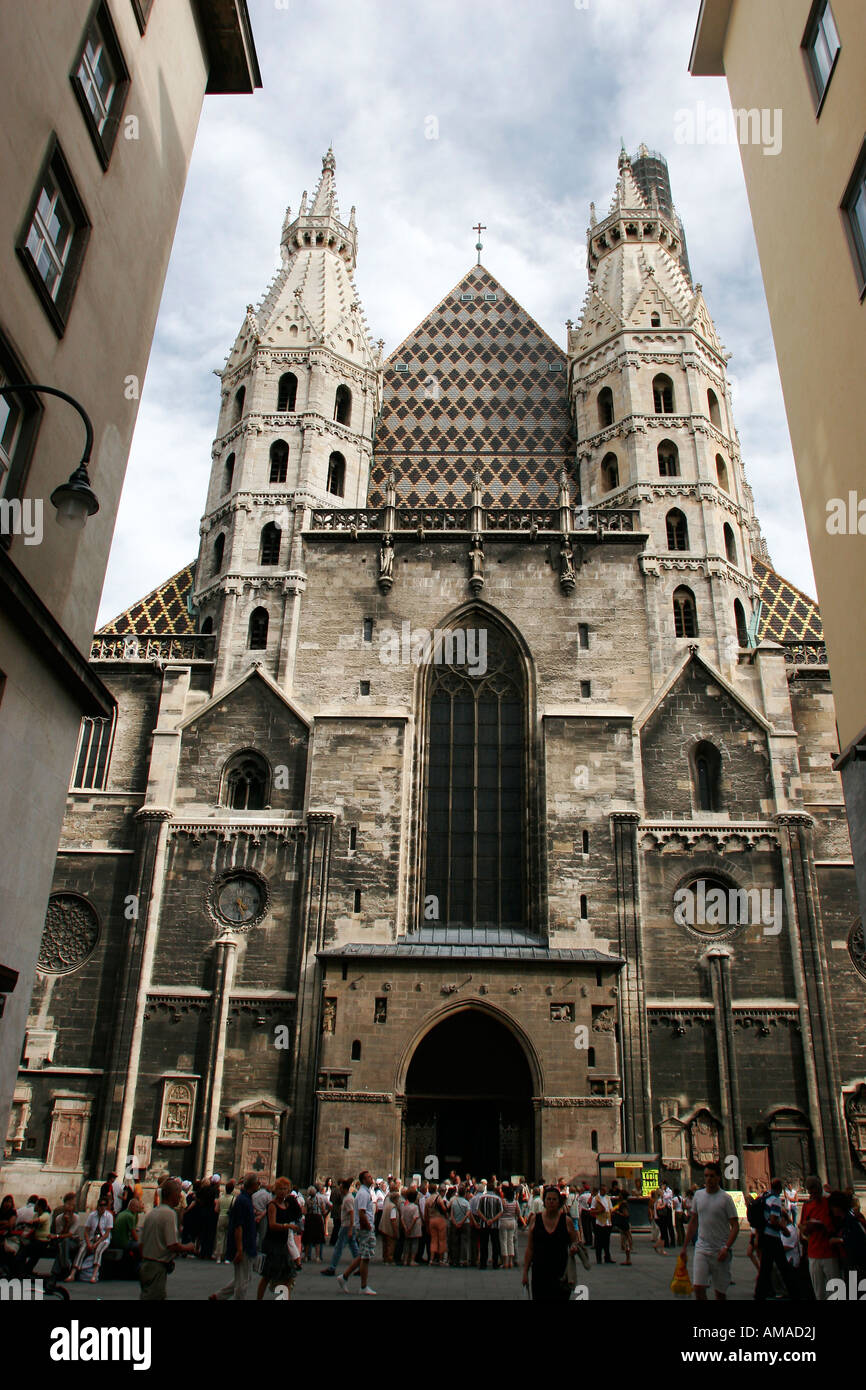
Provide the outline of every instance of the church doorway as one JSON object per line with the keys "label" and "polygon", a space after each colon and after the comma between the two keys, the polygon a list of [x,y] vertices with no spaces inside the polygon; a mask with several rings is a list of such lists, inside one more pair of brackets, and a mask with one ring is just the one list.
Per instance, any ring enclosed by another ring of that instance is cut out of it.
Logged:
{"label": "church doorway", "polygon": [[406,1105],[403,1178],[429,1173],[431,1156],[438,1160],[438,1173],[444,1177],[452,1170],[484,1177],[531,1176],[534,1168],[533,1079],[526,1056],[514,1033],[484,1010],[468,1008],[448,1017],[426,1034],[417,1047],[410,1064],[405,1085]]}

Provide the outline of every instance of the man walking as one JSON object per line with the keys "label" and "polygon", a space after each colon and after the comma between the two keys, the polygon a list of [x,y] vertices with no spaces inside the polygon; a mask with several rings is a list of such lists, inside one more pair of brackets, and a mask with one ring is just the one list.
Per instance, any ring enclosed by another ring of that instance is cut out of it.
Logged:
{"label": "man walking", "polygon": [[253,1198],[259,1187],[259,1179],[252,1173],[245,1178],[243,1187],[230,1209],[227,1236],[227,1251],[232,1252],[233,1274],[232,1281],[208,1297],[213,1301],[232,1299],[243,1301],[246,1297],[252,1274],[252,1261],[257,1253],[257,1224]]}
{"label": "man walking", "polygon": [[731,1281],[731,1251],[739,1232],[739,1222],[732,1196],[721,1188],[721,1167],[716,1163],[708,1163],[704,1169],[705,1187],[695,1192],[692,1202],[692,1210],[682,1247],[682,1254],[686,1257],[693,1237],[697,1232],[692,1279],[696,1301],[707,1301],[707,1288],[712,1283],[717,1301],[724,1301]]}
{"label": "man walking", "polygon": [[354,1235],[358,1244],[358,1253],[346,1270],[345,1275],[337,1277],[337,1283],[343,1292],[348,1292],[348,1281],[353,1273],[360,1270],[361,1286],[361,1293],[370,1296],[375,1296],[377,1292],[368,1285],[369,1261],[375,1257],[376,1249],[375,1220],[375,1203],[371,1190],[373,1182],[373,1177],[369,1170],[364,1170],[359,1174],[360,1186],[354,1200]]}
{"label": "man walking", "polygon": [[159,1205],[152,1208],[145,1216],[140,1229],[141,1261],[138,1272],[141,1288],[140,1301],[164,1301],[167,1297],[167,1278],[173,1267],[173,1255],[194,1252],[194,1244],[181,1244],[176,1211],[180,1199],[181,1185],[177,1179],[168,1179],[161,1187]]}
{"label": "man walking", "polygon": [[772,1178],[770,1189],[759,1201],[763,1219],[763,1227],[757,1229],[760,1264],[754,1295],[755,1301],[765,1301],[770,1293],[774,1267],[778,1271],[789,1297],[793,1300],[800,1299],[796,1281],[786,1256],[782,1241],[782,1232],[788,1230],[790,1225],[782,1207],[783,1182],[780,1178]]}
{"label": "man walking", "polygon": [[339,1185],[341,1203],[338,1217],[339,1225],[339,1232],[329,1266],[320,1272],[324,1276],[335,1276],[344,1248],[348,1243],[353,1258],[358,1256],[358,1243],[354,1235],[354,1200],[351,1193],[351,1185],[348,1179],[342,1179]]}

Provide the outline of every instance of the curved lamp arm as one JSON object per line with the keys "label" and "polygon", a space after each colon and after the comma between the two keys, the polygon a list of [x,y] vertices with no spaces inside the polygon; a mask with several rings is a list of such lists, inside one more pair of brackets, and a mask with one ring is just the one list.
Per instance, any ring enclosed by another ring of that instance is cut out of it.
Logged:
{"label": "curved lamp arm", "polygon": [[19,383],[0,387],[0,397],[20,395],[25,393],[53,395],[65,401],[75,409],[82,419],[85,429],[85,446],[80,462],[65,484],[61,484],[52,492],[50,500],[57,510],[57,522],[62,525],[78,527],[83,526],[87,518],[99,511],[99,502],[91,488],[87,467],[91,457],[93,442],[93,426],[88,414],[77,400],[65,391],[55,387],[39,384]]}

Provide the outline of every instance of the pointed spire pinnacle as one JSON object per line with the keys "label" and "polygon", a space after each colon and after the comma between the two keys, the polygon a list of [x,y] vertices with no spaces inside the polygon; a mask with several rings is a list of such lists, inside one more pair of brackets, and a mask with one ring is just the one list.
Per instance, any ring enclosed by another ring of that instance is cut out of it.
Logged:
{"label": "pointed spire pinnacle", "polygon": [[333,213],[338,213],[336,206],[336,192],[334,179],[336,167],[335,155],[330,147],[322,160],[322,173],[314,197],[311,215],[329,216]]}
{"label": "pointed spire pinnacle", "polygon": [[333,148],[329,147],[322,159],[322,172],[310,202],[305,189],[297,216],[292,222],[288,217],[283,227],[282,244],[284,263],[299,250],[305,248],[323,248],[340,256],[349,266],[350,270],[354,269],[357,253],[357,229],[354,206],[348,224],[343,222],[338,205],[335,180],[336,163]]}

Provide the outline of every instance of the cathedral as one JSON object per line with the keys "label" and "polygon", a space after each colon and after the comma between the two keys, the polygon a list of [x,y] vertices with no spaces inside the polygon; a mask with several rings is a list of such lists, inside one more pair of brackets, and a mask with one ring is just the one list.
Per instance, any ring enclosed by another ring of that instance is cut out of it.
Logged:
{"label": "cathedral", "polygon": [[460,1172],[570,1179],[663,1174],[678,1188],[696,1182],[707,1159],[723,1160],[729,1187],[810,1173],[866,1188],[866,958],[840,781],[831,684],[817,606],[774,571],[757,519],[734,424],[726,354],[690,265],[664,159],[645,148],[621,154],[610,209],[587,228],[588,292],[562,347],[482,264],[481,256],[388,357],[371,337],[353,278],[359,242],[355,214],[341,216],[330,150],[316,188],[283,223],[280,267],[257,308],[250,304],[224,368],[197,559],[95,635],[91,662],[118,702],[115,718],[82,723],[0,1180],[0,1189],[61,1195],[129,1162],[152,1183],[161,1174],[321,1175]]}

